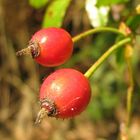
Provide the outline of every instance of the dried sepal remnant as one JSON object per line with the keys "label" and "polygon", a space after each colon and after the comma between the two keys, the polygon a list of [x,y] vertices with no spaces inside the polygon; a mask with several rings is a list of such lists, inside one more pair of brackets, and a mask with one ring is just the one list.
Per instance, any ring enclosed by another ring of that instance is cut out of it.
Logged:
{"label": "dried sepal remnant", "polygon": [[47,110],[44,108],[40,108],[42,109],[38,112],[37,117],[35,123],[36,124],[40,124],[42,120],[47,114]]}
{"label": "dried sepal remnant", "polygon": [[31,55],[33,59],[34,58],[35,58],[39,56],[40,52],[40,47],[38,42],[37,41],[31,42],[33,41],[30,41],[28,47],[17,52],[16,53],[17,56],[27,55]]}

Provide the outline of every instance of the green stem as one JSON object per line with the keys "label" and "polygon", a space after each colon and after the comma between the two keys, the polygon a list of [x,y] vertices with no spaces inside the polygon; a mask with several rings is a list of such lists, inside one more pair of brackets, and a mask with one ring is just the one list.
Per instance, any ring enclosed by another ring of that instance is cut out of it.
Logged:
{"label": "green stem", "polygon": [[131,41],[131,38],[127,37],[129,38],[126,38],[120,41],[107,50],[94,64],[90,67],[84,75],[88,78],[92,77],[91,76],[103,62],[116,50],[123,45]]}
{"label": "green stem", "polygon": [[126,59],[126,60],[128,68],[129,78],[129,86],[127,92],[127,127],[129,127],[131,117],[132,107],[132,98],[134,86],[133,77],[132,67],[131,63],[131,59],[130,58]]}
{"label": "green stem", "polygon": [[125,36],[125,34],[117,29],[109,27],[97,27],[99,28],[91,29],[80,34],[72,38],[73,42],[75,42],[91,34],[93,34],[99,32],[106,32],[106,31],[115,33],[119,34],[123,36]]}

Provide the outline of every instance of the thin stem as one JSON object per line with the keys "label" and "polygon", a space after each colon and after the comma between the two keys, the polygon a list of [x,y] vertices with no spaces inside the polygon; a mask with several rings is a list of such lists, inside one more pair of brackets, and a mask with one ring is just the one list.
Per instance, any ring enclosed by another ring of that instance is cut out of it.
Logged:
{"label": "thin stem", "polygon": [[[125,57],[126,59],[126,61],[128,69],[129,79],[129,85],[127,91],[127,127],[129,127],[131,117],[132,107],[132,98],[134,86],[133,75],[133,73],[131,61],[131,56],[127,57]],[[129,50],[129,48],[131,46],[127,46]],[[132,49],[131,51],[133,51]]]}
{"label": "thin stem", "polygon": [[92,77],[91,76],[103,62],[116,50],[123,45],[131,41],[131,38],[127,37],[129,38],[126,38],[120,41],[107,50],[94,64],[90,67],[84,75],[88,78]]}
{"label": "thin stem", "polygon": [[91,29],[80,34],[72,38],[73,42],[76,42],[81,39],[91,34],[93,34],[99,32],[106,32],[106,31],[115,33],[119,34],[123,36],[127,36],[125,34],[117,29],[109,27],[97,27],[99,28]]}
{"label": "thin stem", "polygon": [[129,125],[131,116],[132,108],[132,102],[133,88],[133,81],[132,70],[130,62],[128,65],[128,69],[130,78],[130,86],[128,87],[127,94],[127,127]]}

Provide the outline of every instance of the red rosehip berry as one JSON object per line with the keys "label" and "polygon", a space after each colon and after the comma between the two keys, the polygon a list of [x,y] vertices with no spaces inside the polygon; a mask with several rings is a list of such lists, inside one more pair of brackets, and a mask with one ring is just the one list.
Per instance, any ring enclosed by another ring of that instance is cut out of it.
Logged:
{"label": "red rosehip berry", "polygon": [[19,56],[25,54],[31,54],[35,61],[44,66],[48,66],[52,67],[53,66],[57,66],[62,64],[67,61],[70,57],[72,53],[73,49],[73,42],[71,37],[69,33],[63,29],[62,28],[58,28],[52,27],[53,28],[48,28],[42,29],[35,33],[32,37],[29,43],[28,48],[26,48],[22,50],[17,52],[17,56],[18,54]]}
{"label": "red rosehip berry", "polygon": [[90,100],[91,94],[91,90],[89,82],[87,78],[80,72],[76,70],[68,68],[64,68],[66,69],[61,69],[56,71],[50,75],[46,78],[41,86],[40,93],[41,110],[40,111],[37,118],[36,123],[40,123],[41,120],[44,116],[46,114],[49,116],[59,118],[70,118],[75,116],[81,113],[87,106]]}

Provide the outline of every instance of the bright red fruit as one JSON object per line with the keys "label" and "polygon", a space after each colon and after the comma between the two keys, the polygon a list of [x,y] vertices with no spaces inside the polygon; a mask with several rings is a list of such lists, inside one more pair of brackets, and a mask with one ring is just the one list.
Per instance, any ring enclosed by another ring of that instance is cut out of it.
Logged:
{"label": "bright red fruit", "polygon": [[29,43],[28,49],[24,49],[18,52],[17,51],[17,55],[21,55],[27,52],[28,53],[30,53],[35,60],[40,64],[46,66],[51,66],[49,67],[56,66],[60,65],[67,61],[70,57],[72,53],[73,49],[73,42],[71,37],[69,33],[65,30],[61,28],[57,28],[53,27],[52,28],[48,28],[42,29],[35,33],[32,37]]}
{"label": "bright red fruit", "polygon": [[[91,94],[91,90],[90,85],[88,80],[82,73],[78,71],[73,69],[65,68],[66,69],[61,69],[56,71],[47,77],[44,81],[42,85],[40,90],[40,94],[41,110],[46,111],[48,116],[50,116],[58,118],[70,118],[75,116],[81,113],[87,106],[90,100]],[[42,120],[42,114],[40,110],[38,117],[38,120],[36,121],[40,121],[39,119],[41,118]]]}

